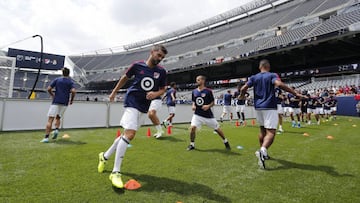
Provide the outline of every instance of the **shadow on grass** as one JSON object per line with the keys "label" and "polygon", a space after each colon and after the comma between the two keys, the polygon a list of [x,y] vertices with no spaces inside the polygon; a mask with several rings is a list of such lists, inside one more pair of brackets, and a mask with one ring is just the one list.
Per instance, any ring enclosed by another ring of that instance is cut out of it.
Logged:
{"label": "shadow on grass", "polygon": [[56,141],[55,144],[70,145],[79,145],[88,144],[85,142],[79,141],[75,141],[67,139],[60,139]]}
{"label": "shadow on grass", "polygon": [[230,150],[222,149],[200,149],[196,148],[195,151],[204,152],[213,152],[225,154],[230,155],[239,155],[241,154]]}
{"label": "shadow on grass", "polygon": [[167,136],[163,136],[157,139],[163,141],[178,142],[184,142],[184,140],[183,139],[179,139],[175,137],[170,135],[171,136],[165,135]]}
{"label": "shadow on grass", "polygon": [[339,174],[337,171],[336,172],[334,167],[321,165],[316,166],[316,165],[305,164],[297,163],[279,159],[270,159],[277,162],[283,165],[276,168],[270,169],[268,170],[277,170],[296,169],[306,170],[315,171],[319,171],[327,173],[329,175],[336,177],[354,177],[353,175],[349,174]]}
{"label": "shadow on grass", "polygon": [[133,178],[139,181],[143,185],[138,191],[155,192],[161,193],[166,192],[174,192],[180,195],[187,196],[194,195],[201,196],[202,198],[218,202],[232,202],[229,198],[215,193],[213,189],[205,185],[197,183],[189,183],[164,177],[158,177],[150,175],[142,174],[141,175],[129,173],[125,173],[123,174]]}

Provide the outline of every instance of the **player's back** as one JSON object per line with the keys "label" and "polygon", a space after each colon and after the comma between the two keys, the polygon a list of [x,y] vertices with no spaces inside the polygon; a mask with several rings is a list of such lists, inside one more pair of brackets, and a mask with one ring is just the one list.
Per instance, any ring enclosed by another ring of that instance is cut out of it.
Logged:
{"label": "player's back", "polygon": [[232,104],[231,103],[232,95],[230,93],[226,93],[225,95],[224,93],[224,99],[223,97],[224,101],[224,105],[228,106]]}
{"label": "player's back", "polygon": [[278,80],[278,76],[274,73],[268,72],[261,72],[257,74],[252,76],[248,82],[248,85],[254,87],[254,100],[255,108],[258,109],[276,109],[277,107],[275,92],[275,88],[274,83],[277,78]]}
{"label": "player's back", "polygon": [[53,88],[55,88],[55,96],[52,103],[57,104],[67,105],[69,101],[70,93],[72,88],[74,88],[74,83],[71,78],[67,77],[59,77],[52,81],[53,82],[49,85]]}

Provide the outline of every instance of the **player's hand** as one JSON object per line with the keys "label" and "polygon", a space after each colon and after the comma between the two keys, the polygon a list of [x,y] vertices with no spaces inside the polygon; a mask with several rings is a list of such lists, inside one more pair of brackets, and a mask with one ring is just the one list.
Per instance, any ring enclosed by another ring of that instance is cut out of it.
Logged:
{"label": "player's hand", "polygon": [[69,105],[72,105],[73,103],[73,101],[71,101],[70,100]]}
{"label": "player's hand", "polygon": [[111,93],[109,97],[110,102],[113,102],[115,98],[116,94],[112,93]]}
{"label": "player's hand", "polygon": [[203,104],[202,109],[205,111],[209,110],[210,106],[208,105],[204,105]]}
{"label": "player's hand", "polygon": [[157,96],[157,94],[155,92],[151,91],[147,93],[146,98],[146,99],[151,100],[155,99]]}
{"label": "player's hand", "polygon": [[192,107],[192,111],[195,111],[196,110],[196,106],[193,105]]}

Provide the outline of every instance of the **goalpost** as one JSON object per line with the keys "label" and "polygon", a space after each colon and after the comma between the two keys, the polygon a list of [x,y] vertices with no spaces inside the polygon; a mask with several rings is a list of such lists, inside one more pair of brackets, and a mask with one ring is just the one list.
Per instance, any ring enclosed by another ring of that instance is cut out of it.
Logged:
{"label": "goalpost", "polygon": [[13,92],[14,81],[15,69],[15,65],[16,59],[12,57],[0,56],[0,98],[12,98]]}

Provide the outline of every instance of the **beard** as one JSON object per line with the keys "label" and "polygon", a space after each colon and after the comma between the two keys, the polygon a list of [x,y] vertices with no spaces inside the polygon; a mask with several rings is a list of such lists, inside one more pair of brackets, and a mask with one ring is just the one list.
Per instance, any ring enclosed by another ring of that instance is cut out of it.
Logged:
{"label": "beard", "polygon": [[158,65],[160,62],[160,60],[152,59],[151,61],[153,65]]}

